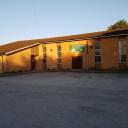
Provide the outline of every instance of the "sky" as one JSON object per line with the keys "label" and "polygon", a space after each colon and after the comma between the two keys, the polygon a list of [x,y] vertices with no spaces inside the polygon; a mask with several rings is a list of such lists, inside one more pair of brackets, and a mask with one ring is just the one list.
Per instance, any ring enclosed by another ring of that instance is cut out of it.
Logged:
{"label": "sky", "polygon": [[111,25],[117,21],[123,19],[128,20],[128,0],[0,0],[0,45],[20,40],[37,39],[43,38],[60,36],[78,34],[86,33],[90,32],[103,31],[107,29],[107,27]]}

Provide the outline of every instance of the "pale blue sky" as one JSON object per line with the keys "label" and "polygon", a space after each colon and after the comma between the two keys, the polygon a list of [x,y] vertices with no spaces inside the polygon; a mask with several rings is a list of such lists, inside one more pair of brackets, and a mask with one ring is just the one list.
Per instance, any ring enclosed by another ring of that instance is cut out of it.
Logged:
{"label": "pale blue sky", "polygon": [[117,20],[124,19],[128,20],[128,0],[0,0],[0,44],[3,44],[18,40],[33,39],[49,37],[58,36],[68,35],[73,34],[77,34],[104,30],[110,25],[117,21]]}

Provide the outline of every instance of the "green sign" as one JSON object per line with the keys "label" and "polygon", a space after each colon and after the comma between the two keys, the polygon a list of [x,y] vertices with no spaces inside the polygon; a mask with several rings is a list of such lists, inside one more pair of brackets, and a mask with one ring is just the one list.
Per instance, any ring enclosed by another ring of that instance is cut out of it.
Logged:
{"label": "green sign", "polygon": [[70,45],[70,51],[73,52],[81,52],[85,51],[85,45],[77,44],[72,44],[74,45]]}

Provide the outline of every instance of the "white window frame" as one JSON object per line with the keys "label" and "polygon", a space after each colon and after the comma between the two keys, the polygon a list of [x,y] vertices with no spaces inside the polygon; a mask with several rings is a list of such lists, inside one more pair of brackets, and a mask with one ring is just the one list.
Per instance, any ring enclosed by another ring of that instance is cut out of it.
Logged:
{"label": "white window frame", "polygon": [[[101,42],[99,41],[97,42],[95,42],[94,45],[94,57],[102,57],[101,54]],[[95,47],[96,43],[100,43],[100,48],[96,49]],[[96,62],[95,60],[95,64],[101,64],[102,58],[100,62]],[[96,51],[99,51],[100,53],[100,55],[96,55]]]}
{"label": "white window frame", "polygon": [[[61,45],[58,45],[57,48],[57,64],[61,64],[62,64],[62,48]],[[58,63],[58,59],[60,59],[61,61],[61,63],[60,62]],[[59,57],[59,53],[61,53],[61,57]],[[58,50],[58,48],[59,46],[61,50]]]}
{"label": "white window frame", "polygon": [[[126,45],[126,41],[125,38],[120,38],[120,40],[119,40],[119,61],[121,64],[125,64],[126,63],[126,61],[122,61],[122,58],[121,58],[124,55],[124,56],[127,56],[127,45]],[[124,54],[121,53],[123,52]],[[123,49],[124,51],[122,51]],[[124,44],[123,43],[124,43]],[[123,46],[124,45],[124,46]]]}

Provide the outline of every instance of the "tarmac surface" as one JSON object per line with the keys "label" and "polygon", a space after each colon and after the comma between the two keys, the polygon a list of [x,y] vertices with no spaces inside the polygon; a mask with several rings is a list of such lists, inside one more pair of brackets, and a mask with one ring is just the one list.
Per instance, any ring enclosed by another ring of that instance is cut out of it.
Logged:
{"label": "tarmac surface", "polygon": [[30,74],[14,75],[10,76],[0,77],[0,128],[128,128],[128,73],[88,73],[54,72],[49,72],[47,73],[36,73]]}

